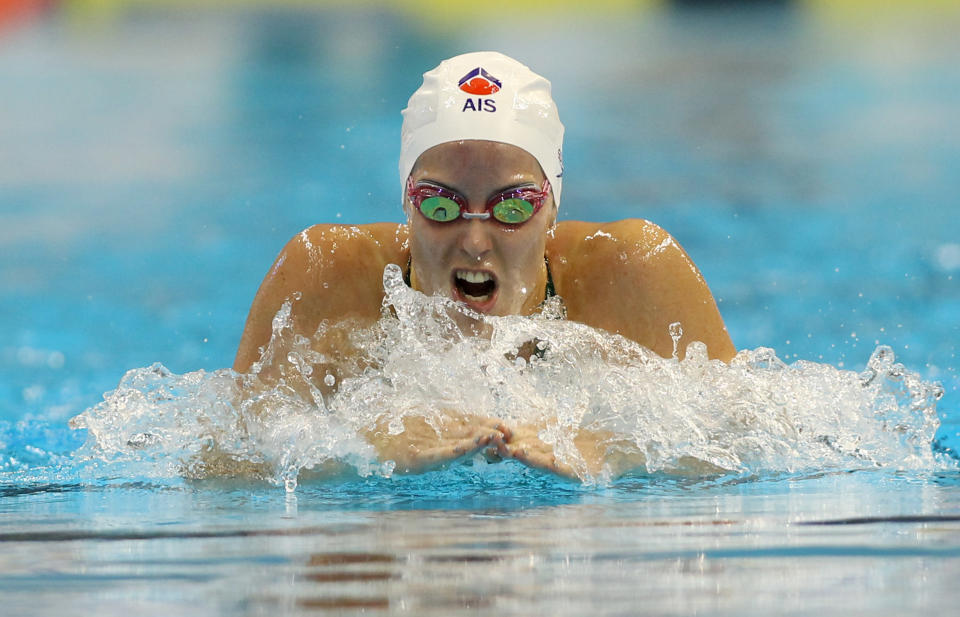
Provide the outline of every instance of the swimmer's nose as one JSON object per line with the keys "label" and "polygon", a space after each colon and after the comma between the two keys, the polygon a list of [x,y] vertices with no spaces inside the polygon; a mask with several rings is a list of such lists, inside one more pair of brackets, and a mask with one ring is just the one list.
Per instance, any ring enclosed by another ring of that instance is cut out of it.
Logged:
{"label": "swimmer's nose", "polygon": [[492,241],[489,233],[491,225],[485,220],[479,219],[477,220],[468,220],[462,225],[463,229],[461,236],[461,247],[468,256],[480,260],[492,247]]}

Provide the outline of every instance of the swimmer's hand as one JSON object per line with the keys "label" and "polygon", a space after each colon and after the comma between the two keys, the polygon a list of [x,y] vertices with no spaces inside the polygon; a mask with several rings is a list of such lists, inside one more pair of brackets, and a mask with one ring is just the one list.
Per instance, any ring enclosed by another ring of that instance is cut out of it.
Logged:
{"label": "swimmer's hand", "polygon": [[630,470],[642,467],[645,462],[644,455],[629,443],[621,443],[612,432],[580,429],[572,441],[579,453],[579,460],[562,461],[557,458],[554,445],[543,442],[539,437],[542,427],[534,425],[521,425],[513,428],[508,439],[498,446],[497,453],[503,458],[512,458],[528,466],[557,474],[570,479],[585,481],[605,476],[614,478]]}
{"label": "swimmer's hand", "polygon": [[376,450],[380,461],[394,461],[396,465],[394,471],[398,473],[419,473],[485,450],[498,450],[512,434],[498,419],[448,413],[438,423],[439,431],[420,417],[407,417],[403,419],[404,431],[393,436],[388,432],[386,422],[381,422],[374,430],[366,432],[366,437]]}

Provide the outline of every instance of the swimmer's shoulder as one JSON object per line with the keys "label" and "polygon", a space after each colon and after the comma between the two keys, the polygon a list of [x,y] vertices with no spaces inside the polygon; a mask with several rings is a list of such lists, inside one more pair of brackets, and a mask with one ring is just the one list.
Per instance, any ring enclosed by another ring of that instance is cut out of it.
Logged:
{"label": "swimmer's shoulder", "polygon": [[674,248],[682,251],[667,232],[657,225],[644,219],[626,219],[618,221],[601,223],[593,222],[571,221],[559,222],[548,240],[547,255],[556,292],[564,298],[570,315],[582,315],[610,327],[609,319],[620,313],[620,305],[648,306],[658,300],[651,294],[676,266],[665,264],[665,251]]}
{"label": "swimmer's shoulder", "polygon": [[298,233],[285,245],[260,285],[250,310],[234,366],[237,371],[246,371],[259,354],[258,349],[269,340],[273,317],[285,302],[291,302],[291,318],[297,332],[306,335],[312,334],[323,320],[340,321],[348,318],[370,323],[379,317],[383,294],[382,276],[386,265],[392,263],[405,267],[408,257],[406,226],[393,223],[378,223],[365,225],[315,225]]}
{"label": "swimmer's shoulder", "polygon": [[351,264],[354,268],[363,266],[374,267],[379,266],[378,270],[382,272],[384,266],[389,263],[405,264],[408,252],[408,231],[406,225],[395,223],[374,223],[361,225],[316,224],[298,233],[289,241],[282,254],[301,261],[303,265],[322,267],[343,264]]}
{"label": "swimmer's shoulder", "polygon": [[547,245],[547,255],[556,291],[565,301],[568,318],[626,336],[661,354],[669,357],[673,347],[669,325],[680,321],[684,330],[680,354],[690,340],[706,342],[711,356],[728,360],[735,352],[710,291],[701,274],[686,252],[668,232],[652,222],[641,219],[626,219],[607,223],[568,221],[558,223]]}
{"label": "swimmer's shoulder", "polygon": [[609,222],[560,221],[548,238],[547,253],[554,276],[577,275],[600,266],[607,268],[625,268],[633,270],[648,265],[653,258],[670,249],[682,250],[667,231],[654,223],[644,219],[635,218]]}
{"label": "swimmer's shoulder", "polygon": [[382,290],[382,273],[386,264],[395,263],[403,267],[407,264],[407,227],[396,223],[376,223],[361,225],[315,224],[292,237],[278,256],[268,277],[280,291],[326,296],[332,285],[342,294],[370,287],[377,291]]}

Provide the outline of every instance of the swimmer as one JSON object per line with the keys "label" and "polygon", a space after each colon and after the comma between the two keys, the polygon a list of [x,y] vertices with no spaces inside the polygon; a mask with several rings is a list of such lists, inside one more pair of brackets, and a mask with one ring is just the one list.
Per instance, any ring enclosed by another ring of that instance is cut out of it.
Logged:
{"label": "swimmer", "polygon": [[[400,161],[400,187],[407,224],[315,225],[295,236],[281,252],[255,295],[233,367],[244,374],[257,362],[272,333],[272,320],[285,301],[295,296],[290,315],[295,332],[310,338],[322,323],[349,321],[360,328],[381,318],[384,267],[393,263],[403,268],[409,286],[425,294],[445,296],[485,315],[532,315],[552,294],[562,297],[569,320],[624,336],[665,357],[683,353],[690,341],[704,342],[710,358],[729,361],[736,353],[708,286],[689,256],[667,232],[647,220],[630,219],[607,223],[557,221],[563,177],[562,149],[563,131],[548,81],[518,62],[497,52],[479,52],[452,57],[427,73],[403,112]],[[394,460],[397,471],[418,472],[479,452],[571,476],[581,475],[556,461],[551,447],[538,439],[538,426],[510,426],[498,419],[451,414],[440,434],[422,420],[408,419],[403,434],[389,435],[386,430],[371,430],[367,435],[382,461]],[[575,441],[591,473],[613,463],[604,452],[605,436],[582,431]],[[343,337],[330,336],[324,354],[348,362],[350,351]],[[669,325],[680,322],[683,336],[676,347]]]}

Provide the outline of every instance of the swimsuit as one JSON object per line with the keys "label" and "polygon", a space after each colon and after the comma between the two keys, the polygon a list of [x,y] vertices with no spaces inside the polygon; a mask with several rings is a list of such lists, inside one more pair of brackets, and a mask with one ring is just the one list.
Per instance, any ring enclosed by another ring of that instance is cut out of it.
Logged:
{"label": "swimsuit", "polygon": [[544,259],[547,273],[547,279],[544,302],[552,297],[556,296],[555,287],[553,281],[552,276],[549,265],[549,261],[545,255]]}

